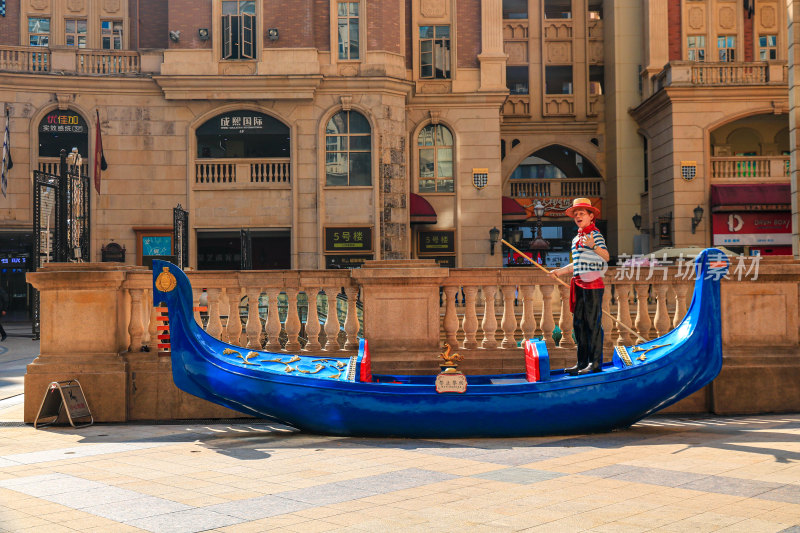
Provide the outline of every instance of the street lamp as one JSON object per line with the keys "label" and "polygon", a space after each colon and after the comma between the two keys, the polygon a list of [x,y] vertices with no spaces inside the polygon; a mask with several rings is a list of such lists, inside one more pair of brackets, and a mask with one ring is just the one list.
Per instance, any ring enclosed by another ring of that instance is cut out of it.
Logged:
{"label": "street lamp", "polygon": [[696,228],[699,224],[701,222],[704,211],[702,207],[698,206],[693,210],[692,227],[691,233],[694,234],[696,230]]}
{"label": "street lamp", "polygon": [[637,231],[640,230],[642,221],[642,216],[637,213],[633,215],[632,220],[635,227]]}
{"label": "street lamp", "polygon": [[499,242],[500,236],[500,231],[495,226],[489,231],[490,249],[490,255],[495,255],[495,245]]}
{"label": "street lamp", "polygon": [[533,209],[537,218],[536,231],[534,237],[535,237],[530,246],[530,249],[535,251],[548,250],[550,247],[549,242],[542,238],[542,223],[541,219],[545,212],[545,208],[541,201],[538,199]]}

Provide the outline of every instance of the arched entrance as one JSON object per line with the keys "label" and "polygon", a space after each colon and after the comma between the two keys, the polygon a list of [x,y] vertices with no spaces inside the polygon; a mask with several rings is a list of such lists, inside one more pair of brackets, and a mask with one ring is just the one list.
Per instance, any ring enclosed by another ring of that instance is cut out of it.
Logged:
{"label": "arched entrance", "polygon": [[[510,175],[504,186],[504,194],[526,211],[527,219],[509,209],[504,210],[503,237],[538,262],[552,269],[570,263],[570,242],[577,232],[576,224],[564,213],[576,197],[589,197],[595,206],[601,208],[604,184],[597,168],[585,157],[573,149],[560,145],[549,145],[532,153],[521,162]],[[503,260],[505,266],[524,266],[528,261],[511,251]],[[605,234],[606,226],[605,220],[598,220],[598,228]],[[537,217],[537,208],[541,215]]]}
{"label": "arched entrance", "polygon": [[[194,212],[218,213],[220,205],[232,206],[225,213],[195,221],[197,269],[204,270],[278,269],[291,269],[291,217],[276,215],[280,210],[291,204],[290,128],[278,119],[257,111],[239,109],[219,114],[207,120],[195,130],[196,146],[193,182]],[[263,206],[272,206],[266,212]]]}
{"label": "arched entrance", "polygon": [[63,148],[69,154],[73,148],[77,148],[83,160],[81,171],[83,175],[88,175],[89,161],[89,144],[88,125],[83,116],[72,110],[53,109],[40,120],[38,127],[38,151],[37,170],[53,174],[59,174],[59,160],[60,152]]}

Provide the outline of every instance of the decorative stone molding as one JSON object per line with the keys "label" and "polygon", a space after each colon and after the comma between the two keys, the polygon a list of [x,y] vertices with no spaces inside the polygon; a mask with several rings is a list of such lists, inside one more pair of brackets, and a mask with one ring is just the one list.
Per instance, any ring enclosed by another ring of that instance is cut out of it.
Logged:
{"label": "decorative stone molding", "polygon": [[73,94],[57,93],[56,98],[58,102],[58,106],[59,110],[67,110],[70,104],[74,103],[75,95]]}
{"label": "decorative stone molding", "polygon": [[435,124],[439,124],[441,112],[437,110],[436,111],[432,110],[429,111],[430,119],[431,123],[435,125]]}
{"label": "decorative stone molding", "polygon": [[429,94],[443,94],[449,92],[450,84],[448,83],[426,82],[419,82],[419,92]]}
{"label": "decorative stone molding", "polygon": [[352,108],[352,96],[346,95],[344,95],[340,97],[340,98],[342,109],[342,110],[346,111],[350,111]]}
{"label": "decorative stone molding", "polygon": [[121,6],[120,0],[105,0],[103,6],[105,12],[110,13],[115,13],[119,11]]}
{"label": "decorative stone molding", "polygon": [[736,15],[734,10],[730,7],[722,7],[719,12],[719,23],[721,28],[728,29],[732,29],[735,27],[736,19]]}
{"label": "decorative stone molding", "polygon": [[547,64],[557,64],[572,63],[572,48],[570,42],[551,42],[547,44]]}
{"label": "decorative stone molding", "polygon": [[420,0],[420,14],[425,17],[432,18],[443,18],[447,13],[447,9],[445,0]]}
{"label": "decorative stone molding", "polygon": [[776,24],[776,14],[774,6],[763,6],[760,11],[760,19],[761,23],[764,28],[774,28]]}
{"label": "decorative stone molding", "polygon": [[703,27],[704,23],[704,13],[702,8],[698,7],[692,7],[688,13],[688,26],[695,30],[699,30]]}
{"label": "decorative stone molding", "polygon": [[30,0],[30,5],[33,9],[38,10],[42,10],[46,9],[49,5],[49,4],[48,0]]}
{"label": "decorative stone molding", "polygon": [[67,9],[72,12],[79,12],[83,10],[85,4],[84,0],[68,0],[67,5]]}

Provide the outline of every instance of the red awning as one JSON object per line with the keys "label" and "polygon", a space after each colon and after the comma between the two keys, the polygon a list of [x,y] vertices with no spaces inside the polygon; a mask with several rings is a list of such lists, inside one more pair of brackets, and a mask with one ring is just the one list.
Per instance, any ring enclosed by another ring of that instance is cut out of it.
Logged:
{"label": "red awning", "polygon": [[437,215],[431,204],[426,199],[419,195],[414,193],[410,193],[410,224],[424,224],[433,225],[437,223]]}
{"label": "red awning", "polygon": [[735,184],[711,185],[711,207],[723,206],[784,205],[789,209],[791,204],[790,184]]}
{"label": "red awning", "polygon": [[502,198],[502,219],[504,222],[519,221],[523,221],[528,219],[528,214],[524,208],[521,205],[511,198],[504,196]]}

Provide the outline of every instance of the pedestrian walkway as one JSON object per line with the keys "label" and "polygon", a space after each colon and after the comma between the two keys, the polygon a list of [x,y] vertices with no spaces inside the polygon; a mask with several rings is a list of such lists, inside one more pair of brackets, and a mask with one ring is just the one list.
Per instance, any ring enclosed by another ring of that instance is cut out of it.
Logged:
{"label": "pedestrian walkway", "polygon": [[21,423],[22,404],[0,400],[0,530],[12,532],[113,531],[189,532],[210,530],[227,532],[408,531],[606,531],[610,532],[675,531],[800,532],[800,414],[733,418],[691,418],[653,417],[624,431],[588,436],[508,439],[434,440],[339,438],[298,433],[286,427],[261,421],[203,422],[170,425],[106,424],[80,429],[59,427],[35,430]]}

